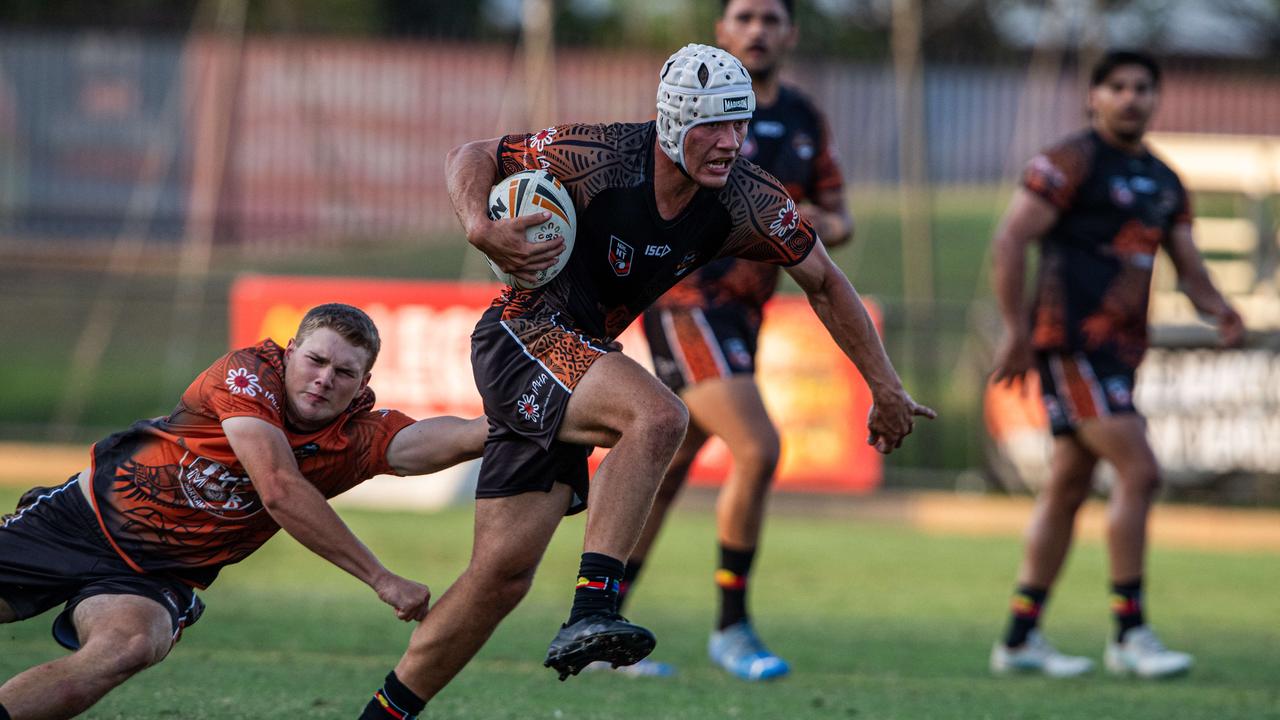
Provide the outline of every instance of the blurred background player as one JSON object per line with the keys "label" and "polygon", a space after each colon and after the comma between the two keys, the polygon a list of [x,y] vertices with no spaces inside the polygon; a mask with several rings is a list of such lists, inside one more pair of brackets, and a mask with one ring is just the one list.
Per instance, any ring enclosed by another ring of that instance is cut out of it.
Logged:
{"label": "blurred background player", "polygon": [[[764,306],[774,293],[780,276],[776,266],[734,258],[722,258],[693,273],[644,313],[644,326],[658,377],[683,399],[690,411],[690,424],[684,440],[664,478],[640,541],[628,562],[620,596],[625,600],[700,449],[712,435],[724,440],[734,461],[719,495],[717,507],[719,562],[714,578],[719,591],[719,615],[708,646],[711,659],[731,674],[748,681],[775,678],[789,673],[788,664],[765,647],[755,633],[747,607],[748,578],[759,545],[767,496],[780,455],[779,435],[766,410],[754,377],[757,344]],[[844,200],[843,181],[824,117],[796,88],[781,82],[779,71],[784,55],[796,45],[798,36],[792,0],[725,0],[715,29],[717,44],[741,60],[751,75],[757,104],[740,153],[780,180],[828,249],[850,240],[854,228]],[[651,659],[624,669],[635,674],[667,675],[675,668]]]}
{"label": "blurred background player", "polygon": [[587,457],[593,445],[612,447],[590,482],[591,507],[570,615],[550,644],[544,664],[566,678],[594,661],[630,665],[651,653],[656,641],[647,629],[626,621],[617,612],[618,586],[663,474],[684,436],[688,415],[680,400],[637,363],[618,351],[614,339],[646,308],[687,274],[721,256],[737,256],[786,266],[837,343],[867,379],[876,403],[868,419],[871,445],[891,453],[911,431],[915,416],[935,416],[906,393],[855,290],[829,256],[780,183],[738,155],[755,102],[749,74],[730,53],[704,45],[688,45],[670,56],[660,71],[656,121],[599,125],[572,124],[465,144],[449,154],[449,192],[469,241],[507,272],[525,273],[550,266],[558,253],[525,241],[524,228],[547,216],[490,220],[486,207],[491,185],[521,170],[545,168],[573,195],[579,224],[573,253],[563,271],[547,284],[531,290],[506,289],[479,321],[472,336],[472,367],[490,425],[477,486],[476,529],[471,563],[416,630],[404,656],[363,711],[365,719],[414,717],[469,661],[527,592],[539,561],[563,515],[585,509],[588,497]]}
{"label": "blurred background player", "polygon": [[91,466],[57,488],[37,488],[24,495],[17,512],[0,523],[0,624],[26,619],[66,602],[53,624],[53,637],[73,654],[23,671],[0,686],[0,717],[20,720],[70,717],[85,711],[116,686],[166,657],[185,626],[195,623],[205,607],[194,591],[208,587],[224,566],[244,560],[282,527],[304,546],[366,583],[405,621],[422,619],[430,598],[429,587],[391,573],[341,520],[325,500],[377,474],[417,475],[433,472],[480,455],[485,432],[484,421],[442,417],[417,422],[395,410],[374,410],[374,395],[367,385],[381,344],[376,327],[366,314],[353,306],[330,304],[310,309],[286,349],[268,341],[224,355],[191,384],[170,416],[142,421],[93,445]]}
{"label": "blurred background player", "polygon": [[[1081,675],[1093,667],[1089,658],[1062,655],[1037,630],[1038,619],[1071,544],[1075,515],[1090,491],[1095,467],[1103,459],[1115,468],[1107,531],[1115,633],[1105,645],[1105,665],[1113,673],[1157,678],[1190,670],[1192,656],[1166,649],[1145,621],[1142,591],[1148,515],[1160,484],[1160,470],[1146,435],[1146,423],[1132,403],[1135,373],[1148,345],[1147,313],[1154,256],[1162,246],[1173,261],[1182,289],[1200,314],[1216,323],[1223,345],[1236,346],[1245,338],[1242,320],[1213,285],[1192,238],[1190,201],[1176,173],[1147,150],[1142,139],[1159,97],[1160,69],[1146,54],[1116,51],[1107,54],[1092,71],[1088,103],[1092,127],[1033,157],[995,238],[995,284],[1006,333],[996,359],[993,382],[1021,381],[1029,370],[1036,367],[1053,436],[1050,479],[1037,498],[1005,638],[994,645],[989,662],[994,672],[1031,671],[1057,677]],[[1038,239],[1041,250],[1035,303],[1031,313],[1025,311],[1023,286],[1026,248]]]}

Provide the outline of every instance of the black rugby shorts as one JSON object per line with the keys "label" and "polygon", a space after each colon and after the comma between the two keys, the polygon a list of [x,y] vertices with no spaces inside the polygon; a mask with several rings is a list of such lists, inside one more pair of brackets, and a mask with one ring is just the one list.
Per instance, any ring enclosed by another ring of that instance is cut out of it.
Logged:
{"label": "black rugby shorts", "polygon": [[1122,362],[1109,352],[1037,352],[1037,365],[1041,383],[1042,398],[1048,417],[1052,434],[1059,435],[1072,434],[1081,423],[1095,418],[1137,413],[1133,400],[1135,369]]}
{"label": "black rugby shorts", "polygon": [[53,620],[54,639],[68,649],[79,649],[79,642],[72,621],[72,614],[76,606],[87,598],[98,595],[133,595],[153,599],[169,611],[175,642],[185,627],[197,622],[205,606],[190,586],[174,576],[160,573],[140,574],[128,566],[112,549],[76,479],[74,475],[67,483],[49,490],[0,527],[0,596],[22,620],[32,617],[65,602],[64,610]]}
{"label": "black rugby shorts", "polygon": [[487,311],[472,333],[472,369],[489,425],[476,492],[476,498],[506,497],[534,491],[549,492],[557,481],[571,486],[575,494],[567,515],[586,509],[589,477],[587,459],[593,447],[568,443],[555,439],[574,387],[594,362],[611,350],[603,342],[586,337],[568,328],[548,321],[502,320],[500,306]]}

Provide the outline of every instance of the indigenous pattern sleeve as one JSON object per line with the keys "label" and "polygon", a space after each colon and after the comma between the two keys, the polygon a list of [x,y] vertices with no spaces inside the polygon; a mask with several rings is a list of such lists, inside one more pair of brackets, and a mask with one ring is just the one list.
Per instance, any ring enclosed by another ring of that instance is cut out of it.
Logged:
{"label": "indigenous pattern sleeve", "polygon": [[641,164],[645,142],[652,137],[646,133],[647,123],[622,123],[605,125],[585,124],[568,124],[549,127],[531,134],[510,134],[500,140],[498,150],[499,174],[504,177],[526,170],[546,170],[568,188],[580,213],[601,190],[608,187],[633,186],[643,181],[643,168]]}
{"label": "indigenous pattern sleeve", "polygon": [[1060,210],[1069,210],[1076,200],[1077,192],[1088,176],[1091,168],[1094,153],[1092,144],[1085,138],[1077,137],[1045,150],[1031,159],[1024,170],[1021,183],[1026,189],[1046,200]]}
{"label": "indigenous pattern sleeve", "polygon": [[731,256],[777,265],[790,266],[800,263],[815,246],[817,236],[810,223],[802,218],[793,200],[777,180],[752,163],[739,158],[725,188],[718,195],[729,215],[732,227],[720,257]]}
{"label": "indigenous pattern sleeve", "polygon": [[283,424],[281,400],[284,392],[282,353],[265,352],[258,348],[240,350],[226,355],[213,365],[189,387],[182,397],[182,404],[195,413],[213,418],[220,422],[232,417],[248,416],[261,418],[278,426]]}

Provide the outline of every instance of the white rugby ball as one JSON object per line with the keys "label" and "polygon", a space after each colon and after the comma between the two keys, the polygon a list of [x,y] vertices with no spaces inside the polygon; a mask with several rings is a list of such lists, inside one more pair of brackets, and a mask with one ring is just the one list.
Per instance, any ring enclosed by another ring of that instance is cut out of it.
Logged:
{"label": "white rugby ball", "polygon": [[564,240],[564,249],[551,267],[538,271],[536,281],[529,285],[502,270],[486,256],[487,261],[499,281],[517,288],[526,289],[538,287],[549,282],[565,267],[571,254],[576,234],[576,213],[568,190],[546,170],[526,170],[508,176],[492,187],[488,199],[488,216],[492,220],[522,216],[546,211],[550,213],[550,220],[525,230],[528,242],[543,242],[560,235]]}

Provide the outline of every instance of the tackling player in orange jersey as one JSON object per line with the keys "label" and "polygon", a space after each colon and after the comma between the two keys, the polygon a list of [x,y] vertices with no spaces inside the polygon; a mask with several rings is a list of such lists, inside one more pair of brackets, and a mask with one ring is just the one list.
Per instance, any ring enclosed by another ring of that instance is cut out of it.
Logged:
{"label": "tackling player in orange jersey", "polygon": [[56,488],[37,488],[24,495],[17,511],[0,524],[0,622],[20,621],[66,603],[53,622],[54,638],[73,653],[23,672],[0,685],[0,717],[21,720],[69,717],[81,713],[130,676],[161,661],[205,607],[194,591],[209,586],[223,567],[249,556],[282,527],[304,546],[366,583],[404,621],[420,620],[427,612],[430,588],[389,571],[325,502],[376,474],[420,475],[480,456],[486,431],[483,419],[433,418],[416,422],[398,411],[374,409],[374,395],[368,385],[381,342],[375,325],[360,309],[333,303],[310,309],[286,349],[269,340],[225,355],[193,381],[169,416],[140,421],[92,446],[90,466]]}

